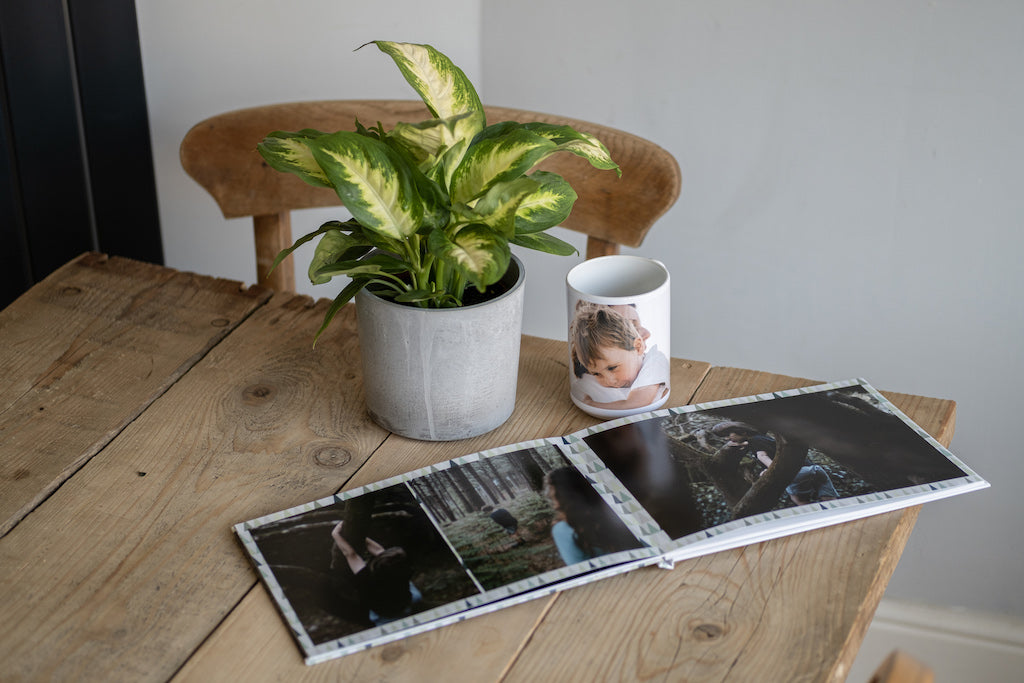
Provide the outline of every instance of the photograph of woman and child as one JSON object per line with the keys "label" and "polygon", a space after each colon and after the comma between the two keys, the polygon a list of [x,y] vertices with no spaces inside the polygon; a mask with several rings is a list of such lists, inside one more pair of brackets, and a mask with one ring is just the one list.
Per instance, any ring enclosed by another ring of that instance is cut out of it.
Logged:
{"label": "photograph of woman and child", "polygon": [[650,331],[642,322],[636,305],[604,305],[581,300],[577,302],[569,328],[569,345],[574,374],[570,379],[570,392],[575,402],[604,411],[633,411],[662,403],[669,391],[670,371],[669,359],[664,351],[660,349]]}
{"label": "photograph of woman and child", "polygon": [[643,546],[580,473],[554,446],[544,445],[452,465],[402,483],[366,493],[256,528],[251,535],[303,628],[315,645],[345,637],[410,616],[610,554]]}

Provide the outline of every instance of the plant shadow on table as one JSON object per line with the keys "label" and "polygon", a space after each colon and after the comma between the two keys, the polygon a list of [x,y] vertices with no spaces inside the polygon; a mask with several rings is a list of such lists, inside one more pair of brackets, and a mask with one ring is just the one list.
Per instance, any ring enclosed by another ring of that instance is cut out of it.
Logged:
{"label": "plant shadow on table", "polygon": [[343,520],[344,537],[360,557],[371,559],[375,545],[389,550],[401,548],[408,560],[408,573],[402,583],[409,582],[416,598],[410,595],[398,617],[419,613],[475,594],[479,592],[443,539],[437,532],[407,488],[399,484],[254,529],[252,535],[293,610],[314,644],[324,643],[368,629],[387,621],[387,615],[374,613],[371,594],[380,593],[363,578],[358,580],[332,536],[332,530]]}

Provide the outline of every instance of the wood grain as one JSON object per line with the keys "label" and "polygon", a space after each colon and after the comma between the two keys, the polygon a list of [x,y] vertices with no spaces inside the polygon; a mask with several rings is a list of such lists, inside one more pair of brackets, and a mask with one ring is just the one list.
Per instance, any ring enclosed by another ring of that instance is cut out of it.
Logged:
{"label": "wood grain", "polygon": [[313,351],[310,345],[328,302],[314,306],[308,297],[280,294],[243,322],[244,333],[230,336],[218,346],[0,542],[0,656],[7,678],[27,680],[167,680],[255,585],[255,576],[230,530],[233,524],[337,491],[387,436],[368,419],[363,408],[353,313],[344,311]]}
{"label": "wood grain", "polygon": [[[278,644],[287,633],[261,585],[249,593],[232,615],[191,659],[175,681],[208,681],[235,675],[233,662],[243,661],[264,680],[314,681],[319,680],[356,680],[401,681],[444,680],[451,676],[453,662],[458,662],[459,678],[476,681],[499,680],[556,598],[542,598],[328,662],[305,668],[290,637],[284,646],[294,651],[286,656],[279,645],[272,648],[261,646],[279,633]],[[444,460],[506,444],[568,433],[599,422],[578,410],[568,398],[568,356],[564,342],[525,336],[517,395],[517,407],[508,423],[490,433],[464,441],[432,444],[391,436],[345,488],[363,485]],[[685,404],[709,369],[708,363],[672,359],[672,406]]]}
{"label": "wood grain", "polygon": [[[509,672],[506,681],[532,681],[547,676],[560,681],[629,680],[761,680],[765,671],[786,671],[786,681],[843,681],[916,520],[917,507],[677,563],[672,571],[650,568],[587,585],[560,595]],[[819,381],[731,368],[712,368],[693,399],[697,403],[813,385]],[[951,401],[891,394],[890,398],[924,428],[940,432],[951,415]]]}
{"label": "wood grain", "polygon": [[0,535],[4,534],[100,450],[271,294],[259,288],[241,289],[238,283],[189,274],[128,260],[89,254],[66,264],[0,313],[0,336],[5,351],[0,356],[0,481],[5,489],[0,501]]}
{"label": "wood grain", "polygon": [[[313,350],[310,342],[329,302],[264,290],[90,254],[65,267],[0,314],[0,374],[0,479],[5,507],[14,494],[13,522],[0,541],[0,671],[3,680],[446,680],[456,670],[470,680],[763,680],[769,670],[786,681],[843,681],[918,514],[914,508],[690,560],[670,571],[651,568],[607,579],[309,668],[229,529],[238,522],[460,455],[519,441],[563,434],[597,423],[569,402],[565,342],[524,336],[516,410],[505,426],[462,443],[423,443],[389,435],[371,422],[364,409],[354,309],[346,307]],[[811,385],[818,381],[673,359],[673,406]],[[953,401],[886,393],[917,423],[948,445],[956,418]]]}

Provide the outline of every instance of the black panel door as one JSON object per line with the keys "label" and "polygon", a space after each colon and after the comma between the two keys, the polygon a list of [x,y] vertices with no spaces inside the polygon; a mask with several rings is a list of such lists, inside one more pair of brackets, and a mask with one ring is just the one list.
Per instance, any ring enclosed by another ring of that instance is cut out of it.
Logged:
{"label": "black panel door", "polygon": [[0,110],[3,116],[0,138],[0,304],[6,305],[25,289],[83,251],[96,250],[158,263],[163,261],[134,0],[3,0],[0,4]]}

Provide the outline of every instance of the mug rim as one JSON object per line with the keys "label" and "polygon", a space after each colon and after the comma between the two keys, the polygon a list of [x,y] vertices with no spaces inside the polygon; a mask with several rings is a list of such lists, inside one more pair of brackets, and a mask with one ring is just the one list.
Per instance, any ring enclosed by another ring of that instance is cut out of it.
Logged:
{"label": "mug rim", "polygon": [[[668,269],[661,261],[643,256],[618,254],[599,257],[586,260],[574,266],[566,275],[566,284],[568,288],[581,298],[600,303],[618,302],[635,299],[653,294],[670,285],[670,275]],[[579,281],[581,272],[592,270],[607,264],[610,260],[622,263],[630,262],[647,267],[654,266],[650,273],[657,272],[658,279],[654,285],[641,290],[620,294],[608,294],[589,291],[581,286]]]}

